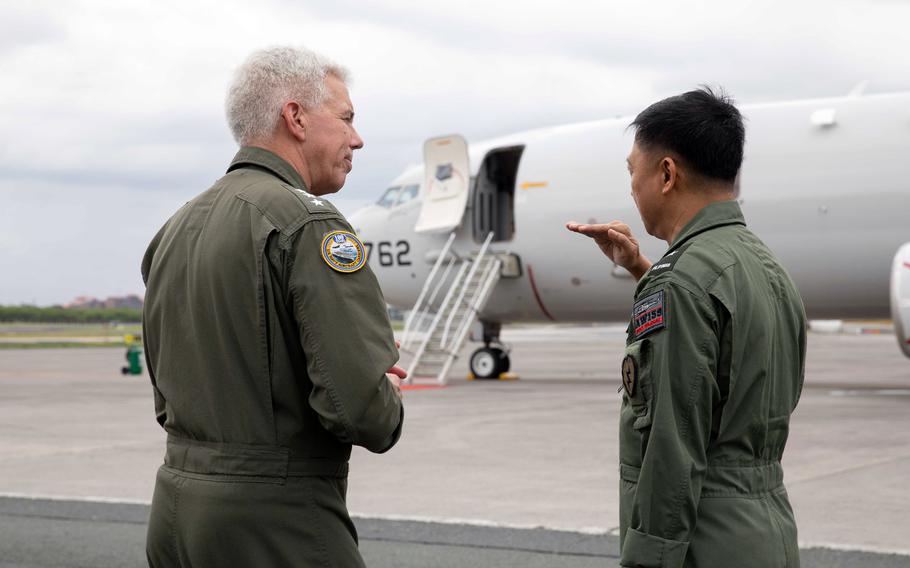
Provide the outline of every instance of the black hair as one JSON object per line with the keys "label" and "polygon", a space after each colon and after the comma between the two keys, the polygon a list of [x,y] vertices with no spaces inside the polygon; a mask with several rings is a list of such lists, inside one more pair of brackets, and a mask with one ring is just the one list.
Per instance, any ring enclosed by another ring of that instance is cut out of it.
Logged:
{"label": "black hair", "polygon": [[644,149],[658,148],[675,153],[700,175],[733,183],[742,163],[745,132],[742,116],[731,100],[722,90],[717,94],[709,87],[703,86],[699,89],[664,99],[653,104],[637,115],[630,127],[635,129],[635,141]]}

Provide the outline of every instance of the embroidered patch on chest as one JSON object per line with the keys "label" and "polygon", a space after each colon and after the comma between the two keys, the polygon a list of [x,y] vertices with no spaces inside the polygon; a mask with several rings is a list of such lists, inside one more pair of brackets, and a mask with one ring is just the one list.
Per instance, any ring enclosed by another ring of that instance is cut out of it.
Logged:
{"label": "embroidered patch on chest", "polygon": [[666,328],[666,320],[664,290],[660,290],[636,302],[633,307],[632,316],[632,322],[633,340],[636,340],[650,333]]}

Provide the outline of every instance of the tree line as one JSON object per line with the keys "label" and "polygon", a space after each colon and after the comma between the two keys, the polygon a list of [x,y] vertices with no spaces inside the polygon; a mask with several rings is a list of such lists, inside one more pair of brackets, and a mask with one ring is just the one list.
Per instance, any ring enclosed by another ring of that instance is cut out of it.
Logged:
{"label": "tree line", "polygon": [[66,308],[59,306],[46,307],[26,306],[0,306],[0,322],[56,323],[108,323],[112,322],[127,323],[137,323],[141,321],[141,310],[132,308]]}

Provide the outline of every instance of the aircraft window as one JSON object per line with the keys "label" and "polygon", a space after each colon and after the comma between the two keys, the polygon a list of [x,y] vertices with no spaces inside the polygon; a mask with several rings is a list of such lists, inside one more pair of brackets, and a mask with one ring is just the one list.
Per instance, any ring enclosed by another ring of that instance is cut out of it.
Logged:
{"label": "aircraft window", "polygon": [[419,185],[415,184],[402,187],[398,200],[398,205],[404,204],[416,198],[419,190]]}
{"label": "aircraft window", "polygon": [[394,186],[387,189],[386,191],[378,201],[377,204],[380,206],[388,208],[394,205],[397,199],[399,191],[402,188],[399,186]]}

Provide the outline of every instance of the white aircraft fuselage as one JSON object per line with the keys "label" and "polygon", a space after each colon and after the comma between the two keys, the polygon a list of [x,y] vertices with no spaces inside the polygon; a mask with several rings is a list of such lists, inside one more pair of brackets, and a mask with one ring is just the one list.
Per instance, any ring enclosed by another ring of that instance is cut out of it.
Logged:
{"label": "white aircraft fuselage", "polygon": [[[796,282],[811,318],[890,318],[889,284],[895,252],[910,239],[910,182],[904,170],[910,143],[910,93],[741,106],[746,126],[745,157],[738,184],[738,195],[748,226],[774,251]],[[520,277],[500,279],[479,316],[484,322],[584,322],[627,321],[636,282],[622,269],[615,267],[588,238],[566,231],[566,221],[597,222],[626,221],[640,240],[643,251],[653,262],[661,257],[668,244],[646,234],[632,199],[625,159],[632,145],[631,118],[620,118],[535,130],[470,145],[471,180],[477,178],[487,157],[503,148],[514,153],[516,170],[499,189],[501,237],[491,244],[492,251],[516,254],[522,264]],[[414,166],[393,181],[392,187],[410,187],[410,201],[370,205],[351,216],[351,221],[371,252],[369,263],[379,279],[388,303],[407,310],[413,305],[450,231],[414,232],[428,183],[423,166]],[[478,225],[484,205],[479,201],[477,183],[472,183],[466,207],[455,230],[454,252],[464,255],[479,248]]]}

